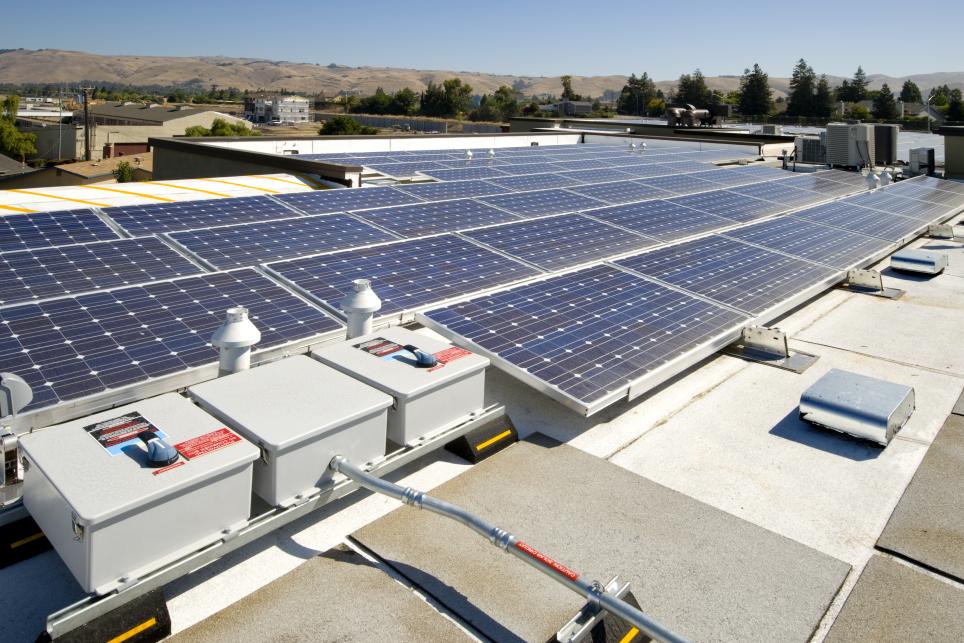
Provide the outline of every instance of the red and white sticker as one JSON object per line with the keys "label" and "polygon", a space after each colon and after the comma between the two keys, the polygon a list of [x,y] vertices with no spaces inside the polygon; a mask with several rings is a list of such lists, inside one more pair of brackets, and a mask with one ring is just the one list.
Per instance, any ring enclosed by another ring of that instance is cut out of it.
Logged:
{"label": "red and white sticker", "polygon": [[241,438],[227,428],[221,428],[221,429],[202,435],[174,445],[177,451],[182,455],[190,460],[216,451],[241,441]]}
{"label": "red and white sticker", "polygon": [[179,461],[165,467],[154,470],[151,474],[155,476],[180,467],[186,463],[183,459]]}
{"label": "red and white sticker", "polygon": [[515,547],[532,558],[549,568],[573,581],[579,578],[579,574],[521,541],[516,541]]}
{"label": "red and white sticker", "polygon": [[429,369],[430,372],[440,369],[446,364],[473,354],[472,352],[457,346],[453,346],[436,353],[434,355],[438,361],[437,365]]}

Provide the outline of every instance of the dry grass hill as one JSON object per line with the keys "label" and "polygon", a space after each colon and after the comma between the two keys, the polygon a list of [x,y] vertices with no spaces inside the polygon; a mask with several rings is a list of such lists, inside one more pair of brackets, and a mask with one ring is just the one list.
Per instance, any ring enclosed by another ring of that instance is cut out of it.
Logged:
{"label": "dry grass hill", "polygon": [[[363,95],[372,93],[379,86],[390,92],[407,87],[419,92],[429,83],[457,77],[470,84],[477,94],[490,93],[502,85],[513,86],[527,95],[558,94],[561,90],[558,77],[496,75],[477,72],[341,66],[242,58],[204,57],[106,56],[82,52],[47,49],[35,50],[0,50],[0,83],[77,83],[82,80],[140,85],[176,86],[194,84],[207,88],[212,85],[245,89],[284,89],[307,93],[323,92],[330,96],[344,90],[352,90]],[[924,91],[932,86],[946,83],[953,87],[964,88],[964,72],[946,72],[899,77],[870,75],[871,88],[877,88],[884,82],[897,91],[905,78],[913,79]],[[572,83],[576,92],[599,97],[607,90],[619,91],[625,82],[624,75],[575,76]],[[738,88],[739,76],[707,77],[709,88],[729,91]],[[786,95],[788,79],[770,76],[774,97]],[[666,92],[673,87],[673,79],[656,83]],[[841,79],[832,76],[833,84]]]}

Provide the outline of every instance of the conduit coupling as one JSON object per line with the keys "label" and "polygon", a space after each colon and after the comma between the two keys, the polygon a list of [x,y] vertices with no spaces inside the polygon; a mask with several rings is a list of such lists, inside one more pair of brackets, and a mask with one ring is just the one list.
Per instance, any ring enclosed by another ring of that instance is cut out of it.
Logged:
{"label": "conduit coupling", "polygon": [[578,573],[532,547],[508,532],[457,506],[408,487],[403,487],[377,477],[355,466],[346,457],[334,456],[329,465],[332,470],[344,475],[362,487],[393,498],[407,504],[430,511],[463,524],[499,548],[521,560],[577,593],[590,602],[630,623],[652,639],[673,643],[683,643],[687,640],[668,629],[628,603],[611,594],[597,581],[583,580]]}

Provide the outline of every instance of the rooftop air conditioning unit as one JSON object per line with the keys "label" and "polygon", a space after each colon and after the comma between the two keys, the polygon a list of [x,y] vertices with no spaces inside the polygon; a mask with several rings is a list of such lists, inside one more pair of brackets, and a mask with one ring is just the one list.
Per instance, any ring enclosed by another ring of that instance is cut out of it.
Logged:
{"label": "rooftop air conditioning unit", "polygon": [[795,161],[802,163],[807,163],[822,164],[826,163],[826,147],[824,137],[812,136],[800,136],[795,139]]}
{"label": "rooftop air conditioning unit", "polygon": [[878,124],[874,126],[875,164],[885,166],[897,163],[897,147],[899,132],[899,126],[891,124]]}
{"label": "rooftop air conditioning unit", "polygon": [[910,150],[909,158],[910,168],[911,175],[929,174],[933,174],[935,166],[935,152],[934,148],[915,148]]}
{"label": "rooftop air conditioning unit", "polygon": [[826,130],[826,163],[832,166],[859,167],[873,167],[875,160],[875,137],[874,126],[865,124],[829,123]]}
{"label": "rooftop air conditioning unit", "polygon": [[783,135],[783,126],[774,124],[763,124],[760,133],[764,135]]}

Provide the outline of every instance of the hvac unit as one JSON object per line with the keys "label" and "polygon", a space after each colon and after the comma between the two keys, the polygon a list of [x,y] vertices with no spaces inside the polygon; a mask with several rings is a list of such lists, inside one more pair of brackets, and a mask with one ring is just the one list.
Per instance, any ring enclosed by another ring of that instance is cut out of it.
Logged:
{"label": "hvac unit", "polygon": [[760,133],[763,135],[783,135],[783,126],[774,124],[764,124],[761,128]]}
{"label": "hvac unit", "polygon": [[802,163],[807,163],[822,164],[826,163],[826,148],[823,137],[811,136],[801,136],[796,138],[795,143],[796,152],[795,155],[795,161]]}
{"label": "hvac unit", "polygon": [[861,124],[829,123],[827,127],[826,163],[832,166],[863,167],[873,166],[875,157],[875,142],[874,129],[873,125]]}
{"label": "hvac unit", "polygon": [[909,159],[911,175],[928,174],[933,174],[935,166],[935,152],[934,148],[915,148],[910,150]]}
{"label": "hvac unit", "polygon": [[874,158],[875,164],[885,166],[897,163],[897,147],[899,132],[899,126],[890,124],[879,124],[874,126]]}

